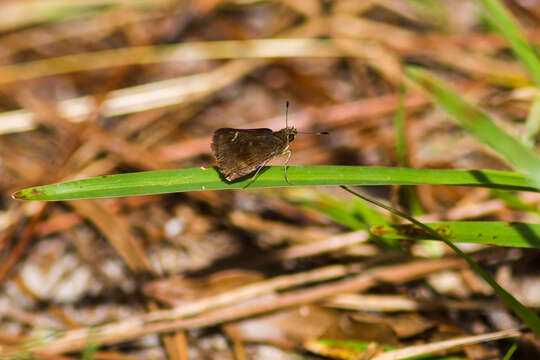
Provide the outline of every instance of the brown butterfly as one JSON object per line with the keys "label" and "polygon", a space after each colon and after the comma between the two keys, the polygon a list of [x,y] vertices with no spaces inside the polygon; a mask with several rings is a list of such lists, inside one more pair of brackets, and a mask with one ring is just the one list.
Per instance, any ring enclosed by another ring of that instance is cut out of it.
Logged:
{"label": "brown butterfly", "polygon": [[[211,146],[217,161],[220,173],[224,176],[227,181],[232,181],[256,171],[255,175],[252,179],[245,187],[249,186],[256,178],[261,169],[272,159],[277,156],[283,155],[287,155],[284,165],[285,180],[290,184],[287,174],[287,165],[291,155],[290,144],[295,138],[298,133],[296,129],[288,126],[288,121],[286,115],[286,127],[278,131],[274,131],[268,128],[248,129],[221,128],[215,131]],[[286,104],[286,114],[288,114],[288,101]]]}

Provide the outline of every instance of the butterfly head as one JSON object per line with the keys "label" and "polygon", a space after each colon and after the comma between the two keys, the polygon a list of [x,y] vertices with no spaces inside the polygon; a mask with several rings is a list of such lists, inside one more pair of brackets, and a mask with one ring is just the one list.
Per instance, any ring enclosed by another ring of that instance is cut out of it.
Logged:
{"label": "butterfly head", "polygon": [[287,137],[289,143],[293,141],[295,138],[298,132],[297,132],[296,128],[292,127],[288,127],[284,129],[283,129],[285,134]]}

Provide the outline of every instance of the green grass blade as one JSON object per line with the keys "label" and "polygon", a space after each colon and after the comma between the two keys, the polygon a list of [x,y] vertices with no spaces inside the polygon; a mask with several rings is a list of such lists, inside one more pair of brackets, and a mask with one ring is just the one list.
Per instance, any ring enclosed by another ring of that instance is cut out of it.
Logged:
{"label": "green grass blade", "polygon": [[518,169],[531,175],[537,185],[540,186],[540,159],[535,152],[520,141],[509,135],[496,125],[487,114],[475,106],[467,102],[460,96],[452,90],[440,80],[422,69],[414,67],[410,67],[406,69],[408,76],[428,90],[442,108],[450,114],[457,123],[463,127],[481,142],[489,146],[503,156],[508,162],[512,164]]}
{"label": "green grass blade", "polygon": [[[292,189],[281,194],[280,198],[293,204],[316,211],[323,214],[336,223],[340,224],[352,230],[364,230],[368,231],[374,226],[390,224],[391,220],[389,216],[378,211],[364,202],[356,198],[350,199],[343,199],[332,196],[325,192],[310,188],[305,188],[301,189]],[[372,240],[381,243],[392,248],[397,248],[398,241],[394,239],[380,237],[372,234]]]}
{"label": "green grass blade", "polygon": [[342,186],[343,189],[366,201],[381,207],[394,214],[404,218],[432,235],[434,239],[441,240],[462,258],[466,260],[470,267],[490,285],[508,307],[513,310],[518,317],[532,330],[536,337],[540,337],[540,318],[531,310],[518,301],[514,296],[509,293],[503,288],[485,271],[471,258],[449,240],[430,227],[418,221],[412,217],[395,209],[389,207],[377,201],[368,198],[352,190],[345,186]]}
{"label": "green grass blade", "polygon": [[513,51],[517,57],[525,66],[531,75],[536,86],[540,89],[540,61],[538,57],[527,41],[517,22],[499,0],[481,0],[482,5],[486,11],[487,19],[491,25],[503,36],[507,39]]}
{"label": "green grass blade", "polygon": [[[535,224],[510,222],[467,221],[463,222],[442,222],[424,223],[429,227],[452,242],[474,243],[499,246],[529,248],[535,248],[540,249],[540,224]],[[426,239],[434,239],[431,233],[425,231],[424,229],[412,224],[406,224],[402,225],[382,225],[371,228],[372,233],[379,236],[394,239],[411,239],[415,240]]]}
{"label": "green grass blade", "polygon": [[503,359],[504,360],[511,360],[511,359],[513,355],[517,349],[519,345],[519,341],[515,341],[509,349],[505,355]]}
{"label": "green grass blade", "polygon": [[[534,50],[528,43],[517,21],[513,17],[500,0],[481,0],[485,10],[486,18],[490,25],[504,37],[509,43],[516,57],[524,64],[532,78],[537,88],[540,88],[540,60]],[[536,97],[527,119],[526,125],[527,133],[525,137],[525,141],[528,145],[532,146],[534,138],[537,134],[540,127],[540,97]]]}
{"label": "green grass blade", "polygon": [[[249,182],[250,178],[230,184],[222,180],[216,168],[190,168],[192,169],[164,170],[103,176],[23,189],[13,194],[14,198],[24,200],[47,200],[52,201],[77,199],[158,194],[176,192],[211,190],[241,189]],[[383,167],[341,166],[288,166],[288,174],[293,186],[350,185],[412,185],[425,184],[470,186],[529,191],[539,191],[532,180],[520,173],[486,170],[438,170]],[[267,188],[292,186],[285,182],[283,166],[265,168],[248,188]]]}
{"label": "green grass blade", "polygon": [[527,203],[520,198],[515,194],[511,192],[494,189],[492,189],[491,194],[496,198],[502,200],[509,209],[526,212],[534,213],[538,216],[540,213],[540,209],[535,205]]}
{"label": "green grass blade", "polygon": [[[356,206],[360,201],[356,199],[352,201],[346,201],[339,199],[324,192],[313,189],[294,189],[277,195],[283,200],[295,205],[316,211],[323,214],[336,223],[340,224],[352,230],[368,230],[372,226],[382,224],[386,224],[390,221],[385,221],[373,223],[369,222],[364,215],[371,217],[376,217],[374,208],[368,207],[362,202],[360,210]],[[362,210],[366,209],[370,212],[366,215]]]}
{"label": "green grass blade", "polygon": [[393,122],[394,130],[395,152],[397,160],[398,166],[409,167],[408,157],[408,153],[406,137],[406,117],[404,103],[404,99],[406,95],[406,89],[404,85],[400,88],[397,109],[394,115]]}
{"label": "green grass blade", "polygon": [[[398,165],[402,167],[409,167],[407,140],[406,115],[404,101],[406,94],[406,89],[405,84],[401,84],[397,108],[393,121],[394,131],[395,151]],[[403,191],[406,198],[408,207],[411,213],[416,216],[423,214],[423,209],[416,192],[416,188],[412,187],[404,187]]]}
{"label": "green grass blade", "polygon": [[540,96],[536,96],[530,109],[526,122],[526,132],[524,135],[524,140],[525,144],[532,148],[534,147],[535,143],[535,139],[540,129]]}

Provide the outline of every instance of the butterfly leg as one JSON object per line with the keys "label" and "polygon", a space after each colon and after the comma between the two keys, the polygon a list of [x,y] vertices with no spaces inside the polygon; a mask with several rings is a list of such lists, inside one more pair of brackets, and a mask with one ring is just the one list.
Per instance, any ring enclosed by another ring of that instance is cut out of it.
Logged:
{"label": "butterfly leg", "polygon": [[248,183],[242,188],[244,189],[251,185],[256,179],[257,178],[259,173],[261,170],[271,159],[268,159],[258,168],[254,175]]}
{"label": "butterfly leg", "polygon": [[292,185],[292,184],[289,180],[287,175],[287,171],[288,163],[290,159],[292,153],[291,150],[288,150],[282,154],[287,154],[287,158],[284,163],[284,169],[285,179],[287,183]]}

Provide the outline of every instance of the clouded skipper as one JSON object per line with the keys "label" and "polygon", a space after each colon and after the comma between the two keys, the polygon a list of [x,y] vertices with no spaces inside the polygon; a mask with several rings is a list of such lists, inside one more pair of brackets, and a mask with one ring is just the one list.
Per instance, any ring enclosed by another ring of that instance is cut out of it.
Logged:
{"label": "clouded skipper", "polygon": [[[299,132],[293,127],[288,127],[288,113],[289,103],[287,100],[286,105],[286,127],[278,131],[273,131],[267,128],[247,129],[221,128],[215,131],[211,147],[217,161],[219,170],[226,180],[230,182],[256,171],[252,179],[244,188],[249,186],[256,178],[261,169],[272,159],[277,156],[283,155],[287,155],[284,165],[284,170],[285,180],[290,184],[287,174],[287,165],[291,155],[291,151],[288,146],[295,138]],[[326,132],[316,133],[319,134],[329,134]]]}

